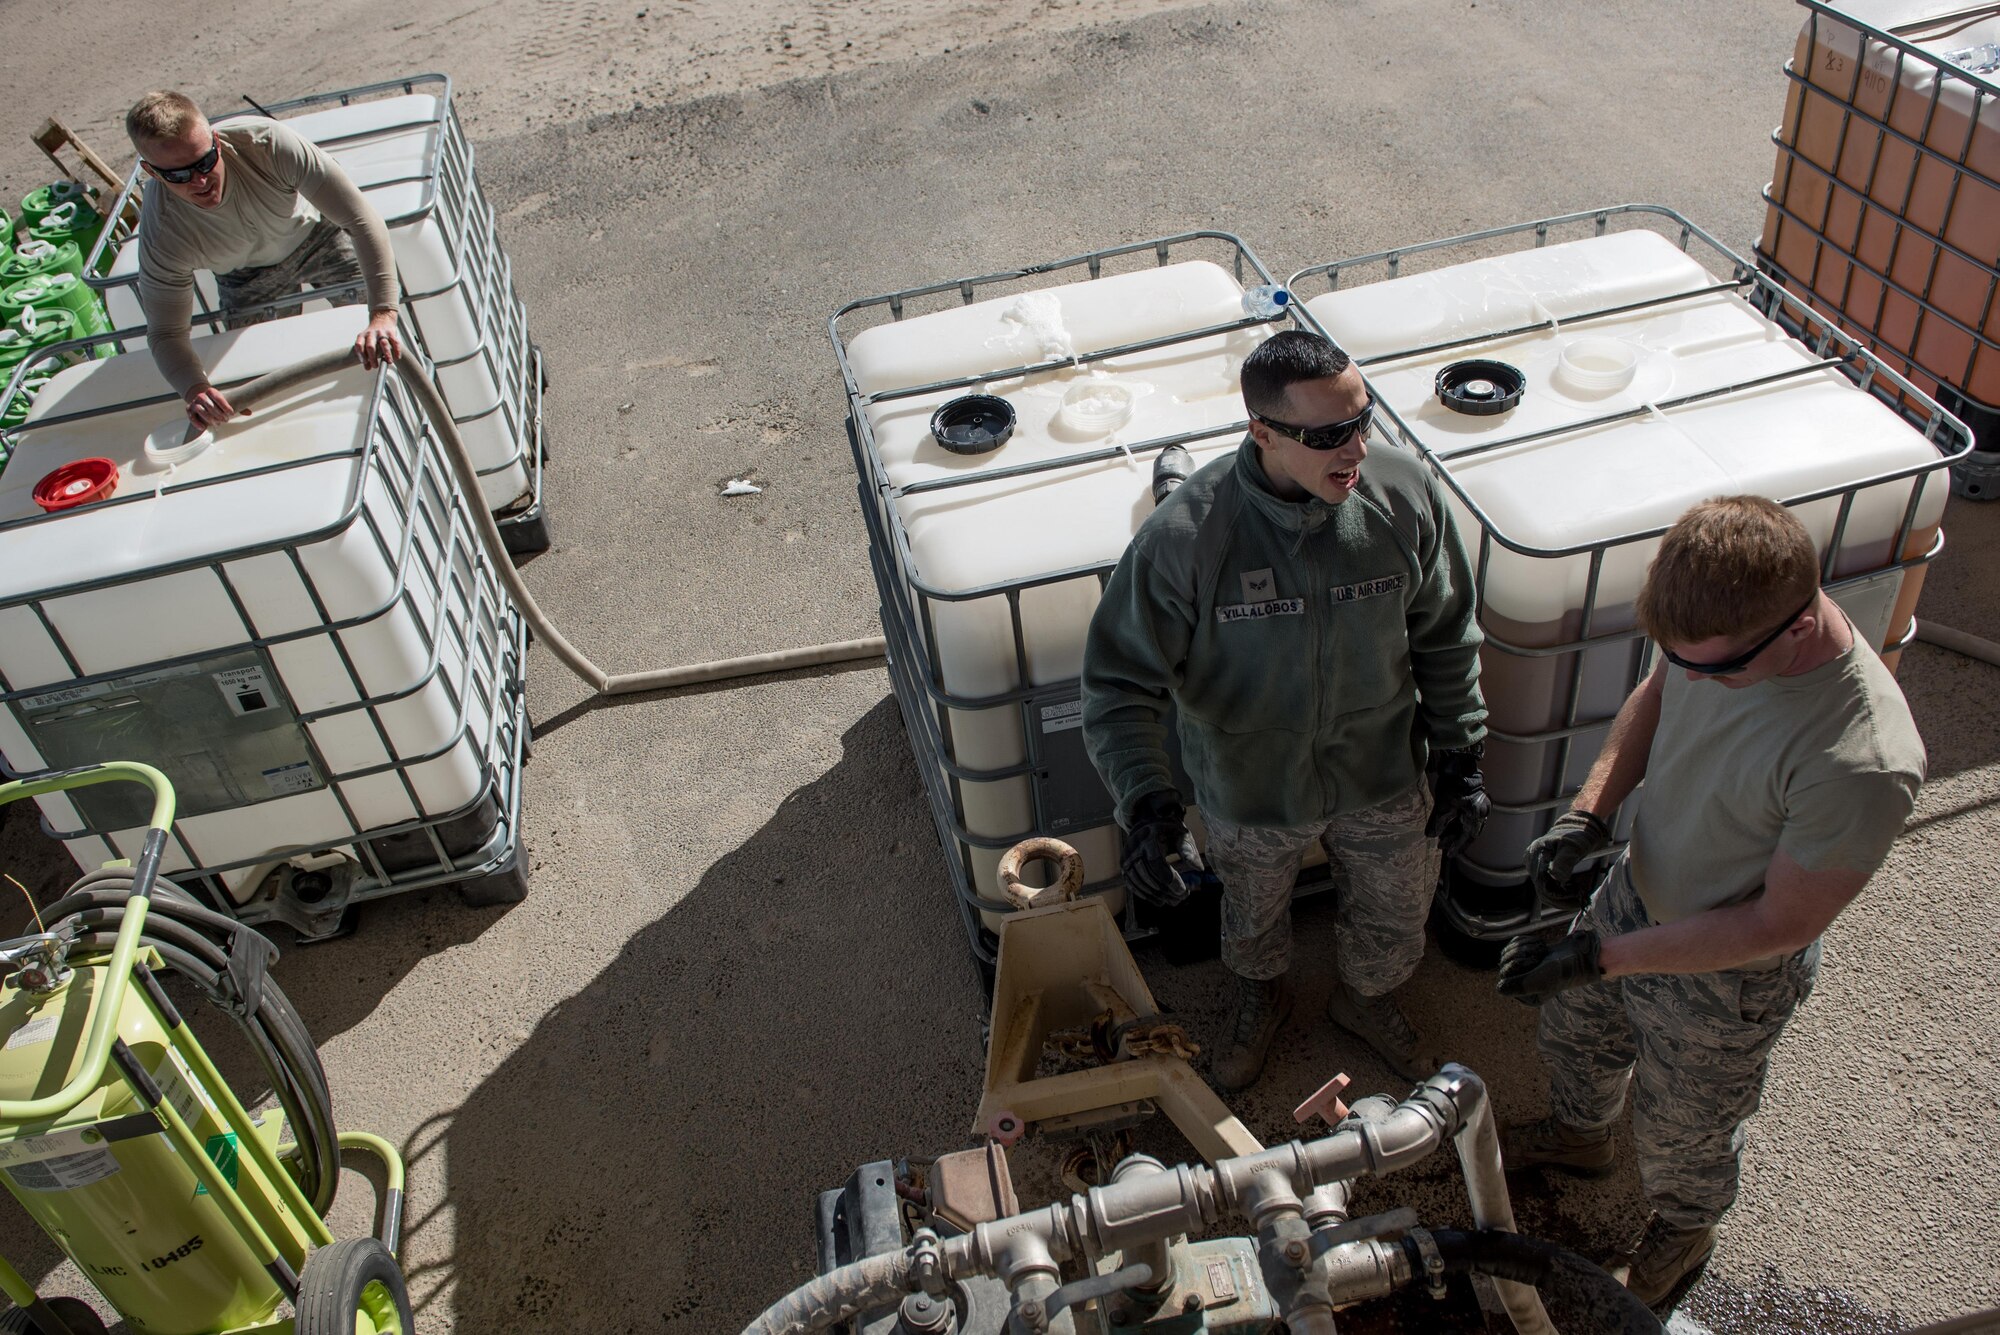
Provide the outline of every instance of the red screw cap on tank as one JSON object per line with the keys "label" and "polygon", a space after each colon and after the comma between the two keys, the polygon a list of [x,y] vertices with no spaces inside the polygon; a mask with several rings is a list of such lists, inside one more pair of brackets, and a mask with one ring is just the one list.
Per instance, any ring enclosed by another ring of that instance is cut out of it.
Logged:
{"label": "red screw cap on tank", "polygon": [[50,472],[36,483],[32,492],[33,500],[46,512],[55,512],[85,505],[108,498],[116,489],[118,478],[117,466],[107,458],[97,457],[73,461]]}

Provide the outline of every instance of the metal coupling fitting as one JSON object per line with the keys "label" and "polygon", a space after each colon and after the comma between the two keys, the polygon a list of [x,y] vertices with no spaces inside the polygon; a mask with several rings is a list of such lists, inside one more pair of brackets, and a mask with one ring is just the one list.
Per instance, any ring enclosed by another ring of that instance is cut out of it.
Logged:
{"label": "metal coupling fitting", "polygon": [[1324,1264],[1329,1296],[1336,1308],[1389,1296],[1413,1278],[1408,1252],[1399,1244],[1371,1238],[1336,1245],[1325,1253]]}
{"label": "metal coupling fitting", "polygon": [[1213,1171],[1225,1203],[1242,1211],[1260,1231],[1272,1217],[1301,1212],[1301,1194],[1310,1192],[1318,1183],[1306,1146],[1297,1140],[1250,1155],[1223,1160]]}
{"label": "metal coupling fitting", "polygon": [[1134,1156],[1120,1163],[1111,1182],[1074,1199],[1074,1228],[1089,1255],[1102,1256],[1114,1251],[1131,1249],[1199,1230],[1215,1216],[1215,1197],[1212,1174],[1207,1169],[1178,1165],[1169,1170],[1147,1156]]}
{"label": "metal coupling fitting", "polygon": [[[965,1249],[970,1266],[952,1268],[952,1277],[963,1279],[974,1273],[998,1277],[1012,1290],[1027,1276],[1040,1273],[1053,1277],[1060,1273],[1059,1263],[1077,1254],[1067,1207],[1052,1205],[1026,1213],[979,1224],[971,1235],[971,1246]],[[953,1238],[949,1254],[958,1255],[961,1238]]]}
{"label": "metal coupling fitting", "polygon": [[1446,1295],[1444,1279],[1445,1268],[1443,1259],[1433,1236],[1429,1230],[1419,1227],[1408,1230],[1406,1237],[1415,1244],[1423,1267],[1427,1293],[1434,1300],[1443,1300]]}
{"label": "metal coupling fitting", "polygon": [[910,1244],[911,1263],[910,1280],[919,1289],[928,1294],[938,1294],[946,1289],[946,1270],[939,1235],[929,1228],[921,1228],[915,1233]]}
{"label": "metal coupling fitting", "polygon": [[898,1315],[901,1328],[913,1335],[947,1335],[956,1329],[955,1310],[949,1298],[923,1293],[913,1293],[906,1296],[901,1304]]}

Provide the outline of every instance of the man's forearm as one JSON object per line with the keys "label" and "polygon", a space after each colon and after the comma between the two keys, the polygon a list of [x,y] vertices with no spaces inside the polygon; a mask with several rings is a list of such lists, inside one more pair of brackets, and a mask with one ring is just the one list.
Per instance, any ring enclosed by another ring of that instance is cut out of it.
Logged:
{"label": "man's forearm", "polygon": [[1647,927],[1635,932],[1603,938],[1599,960],[1606,977],[1640,974],[1686,974],[1715,972],[1799,950],[1813,938],[1793,940],[1794,933],[1769,918],[1755,901],[1705,911],[1674,923]]}
{"label": "man's forearm", "polygon": [[159,286],[144,282],[140,285],[141,304],[146,323],[148,348],[161,375],[178,395],[184,398],[194,386],[207,382],[206,372],[192,345],[191,325],[192,303],[192,280],[183,288]]}
{"label": "man's forearm", "polygon": [[1607,820],[1644,778],[1653,738],[1659,722],[1662,678],[1657,670],[1628,697],[1615,719],[1601,751],[1571,805],[1573,809],[1585,811]]}
{"label": "man's forearm", "polygon": [[1116,817],[1120,825],[1129,825],[1132,811],[1141,797],[1156,791],[1174,791],[1174,780],[1167,749],[1167,727],[1164,719],[1139,706],[1128,705],[1091,716],[1085,724],[1086,748],[1097,771],[1115,800]]}
{"label": "man's forearm", "polygon": [[1600,960],[1607,976],[1640,973],[1695,973],[1719,970],[1794,952],[1820,937],[1869,882],[1873,869],[1839,867],[1807,871],[1782,850],[1773,854],[1762,889],[1744,902],[1705,911],[1674,923],[1655,926],[1603,940]]}

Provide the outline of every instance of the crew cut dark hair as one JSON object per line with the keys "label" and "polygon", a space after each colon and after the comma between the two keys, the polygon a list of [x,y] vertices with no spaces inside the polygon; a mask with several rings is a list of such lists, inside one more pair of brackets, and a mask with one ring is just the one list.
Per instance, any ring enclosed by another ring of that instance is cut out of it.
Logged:
{"label": "crew cut dark hair", "polygon": [[1293,383],[1339,376],[1352,362],[1348,354],[1325,337],[1304,330],[1290,329],[1275,334],[1252,352],[1241,365],[1240,380],[1242,395],[1249,412],[1283,420],[1286,392]]}

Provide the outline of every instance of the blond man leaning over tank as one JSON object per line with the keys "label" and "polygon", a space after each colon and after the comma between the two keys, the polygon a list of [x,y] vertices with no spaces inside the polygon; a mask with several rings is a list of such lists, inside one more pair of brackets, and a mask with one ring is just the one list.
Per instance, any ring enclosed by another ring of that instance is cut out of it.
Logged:
{"label": "blond man leaning over tank", "polygon": [[1188,892],[1170,857],[1198,863],[1166,748],[1169,712],[1176,714],[1182,757],[1208,832],[1207,857],[1223,881],[1223,959],[1236,979],[1237,1003],[1227,1038],[1211,1047],[1213,1080],[1231,1092],[1253,1084],[1290,1009],[1291,898],[1302,855],[1318,842],[1338,873],[1336,977],[1328,1018],[1365,1041],[1403,1078],[1420,1079],[1436,1071],[1439,1054],[1420,1037],[1391,996],[1420,963],[1440,852],[1453,853],[1476,835],[1489,809],[1478,769],[1486,712],[1477,684],[1479,637],[1468,557],[1434,478],[1411,454],[1367,447],[1373,400],[1357,367],[1328,340],[1295,329],[1272,336],[1244,361],[1240,382],[1251,428],[1237,451],[1189,476],[1145,521],[1108,582],[1089,631],[1082,677],[1084,738],[1092,759],[1117,801],[1126,882],[1141,898],[1172,905]]}
{"label": "blond man leaning over tank", "polygon": [[[149,179],[139,222],[139,292],[151,351],[162,375],[182,397],[191,423],[204,429],[237,415],[225,394],[211,384],[190,340],[194,271],[213,271],[224,312],[245,312],[313,288],[365,281],[370,321],[355,343],[365,365],[395,363],[402,350],[396,329],[397,283],[386,227],[360,191],[324,151],[275,120],[245,116],[213,129],[197,105],[179,92],[153,90],[128,110],[125,127]],[[231,316],[230,327],[298,311],[296,302],[267,312]],[[356,299],[343,294],[335,304],[350,304]]]}
{"label": "blond man leaning over tank", "polygon": [[[1925,773],[1925,752],[1900,689],[1875,653],[1821,588],[1813,542],[1792,512],[1760,497],[1711,499],[1690,509],[1665,535],[1637,600],[1638,619],[1665,659],[1626,702],[1570,811],[1528,849],[1529,873],[1544,901],[1582,909],[1566,936],[1516,938],[1503,953],[1499,992],[1540,1007],[1540,1046],[1551,1071],[1551,1117],[1507,1130],[1502,1144],[1509,1169],[1541,1164],[1594,1175],[1613,1165],[1612,1130],[1630,1086],[1640,1181],[1652,1213],[1623,1259],[1629,1288],[1664,1317],[1696,1281],[1714,1249],[1718,1222],[1737,1196],[1744,1123],[1758,1107],[1772,1049],[1814,982],[1821,933],[1867,884],[1903,827]],[[1642,779],[1646,785],[1631,841],[1584,906],[1576,864],[1611,847],[1609,820]]]}

